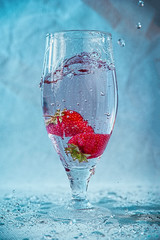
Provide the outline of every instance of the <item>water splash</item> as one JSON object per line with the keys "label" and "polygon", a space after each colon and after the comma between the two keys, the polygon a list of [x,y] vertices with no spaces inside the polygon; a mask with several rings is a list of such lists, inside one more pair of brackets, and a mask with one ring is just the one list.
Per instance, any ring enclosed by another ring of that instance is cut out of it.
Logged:
{"label": "water splash", "polygon": [[125,47],[125,40],[123,39],[118,39],[117,43],[122,47]]}

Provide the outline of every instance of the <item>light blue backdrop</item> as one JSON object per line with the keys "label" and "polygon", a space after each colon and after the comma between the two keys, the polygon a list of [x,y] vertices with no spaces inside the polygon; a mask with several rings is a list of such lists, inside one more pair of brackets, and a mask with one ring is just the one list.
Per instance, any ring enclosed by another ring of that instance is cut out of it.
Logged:
{"label": "light blue backdrop", "polygon": [[[68,186],[67,178],[58,157],[49,140],[43,123],[41,105],[39,85],[42,69],[46,33],[62,30],[73,29],[96,29],[111,32],[113,36],[113,44],[119,90],[119,111],[114,131],[107,148],[100,162],[97,166],[96,173],[91,182],[91,187],[96,186],[97,183],[107,187],[107,184],[159,184],[160,180],[160,68],[160,27],[156,18],[157,9],[153,6],[146,3],[144,7],[139,7],[136,1],[117,1],[102,0],[98,1],[66,0],[28,0],[18,1],[1,0],[0,17],[0,107],[1,111],[0,118],[0,186],[6,188],[34,186],[41,189],[52,184]],[[117,43],[118,38],[123,38],[126,43],[125,47],[120,47]],[[142,29],[137,29],[136,24],[140,21],[142,25]]]}

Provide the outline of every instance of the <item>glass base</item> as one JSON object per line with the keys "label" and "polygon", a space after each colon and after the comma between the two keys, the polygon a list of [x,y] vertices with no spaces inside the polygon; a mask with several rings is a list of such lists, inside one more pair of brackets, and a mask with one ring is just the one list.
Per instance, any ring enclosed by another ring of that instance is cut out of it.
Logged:
{"label": "glass base", "polygon": [[[104,208],[93,206],[88,202],[88,207],[84,208],[74,208],[74,207],[71,202],[68,206],[58,206],[55,208],[50,209],[49,213],[49,217],[54,221],[59,221],[63,223],[71,224],[76,223],[92,223],[90,224],[96,223],[94,224],[104,223],[111,220],[112,216],[111,211],[105,208]],[[77,202],[76,205],[77,207]]]}

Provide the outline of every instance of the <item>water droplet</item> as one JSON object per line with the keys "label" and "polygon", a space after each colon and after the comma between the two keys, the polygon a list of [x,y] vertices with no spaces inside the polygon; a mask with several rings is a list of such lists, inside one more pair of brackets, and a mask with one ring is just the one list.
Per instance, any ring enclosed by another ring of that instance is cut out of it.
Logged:
{"label": "water droplet", "polygon": [[138,5],[141,7],[144,7],[144,1],[140,0],[138,1]]}
{"label": "water droplet", "polygon": [[141,27],[142,27],[140,22],[138,22],[136,26],[138,28],[136,29],[141,29]]}
{"label": "water droplet", "polygon": [[84,101],[87,102],[86,98]]}
{"label": "water droplet", "polygon": [[64,99],[62,99],[62,102],[66,102],[66,100]]}
{"label": "water droplet", "polygon": [[94,91],[92,90],[94,89],[90,88],[90,92]]}
{"label": "water droplet", "polygon": [[101,92],[101,96],[105,96],[105,93],[103,92]]}
{"label": "water droplet", "polygon": [[104,115],[110,116],[111,115],[108,111],[107,113],[104,113]]}
{"label": "water droplet", "polygon": [[41,88],[43,83],[43,78],[41,76],[41,80],[39,84],[39,88]]}
{"label": "water droplet", "polygon": [[52,236],[50,235],[44,235],[44,239],[52,239]]}
{"label": "water droplet", "polygon": [[79,103],[77,103],[77,106],[79,106]]}
{"label": "water droplet", "polygon": [[83,233],[80,233],[79,236],[83,238],[84,238],[84,237]]}
{"label": "water droplet", "polygon": [[39,88],[42,88],[42,82],[39,83]]}
{"label": "water droplet", "polygon": [[49,104],[52,106],[53,106],[56,104],[54,103]]}
{"label": "water droplet", "polygon": [[118,41],[117,41],[120,46],[123,47],[125,46],[125,42],[124,39],[118,39]]}
{"label": "water droplet", "polygon": [[90,234],[100,236],[102,237],[106,237],[105,236],[102,232],[96,231],[95,231]]}
{"label": "water droplet", "polygon": [[76,223],[76,219],[73,219],[73,223]]}

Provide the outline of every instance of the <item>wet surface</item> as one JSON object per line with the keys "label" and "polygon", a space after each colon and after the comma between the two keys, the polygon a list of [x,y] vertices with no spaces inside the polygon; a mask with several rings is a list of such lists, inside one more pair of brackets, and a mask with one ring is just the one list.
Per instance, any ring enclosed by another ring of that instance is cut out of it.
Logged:
{"label": "wet surface", "polygon": [[160,240],[160,192],[158,187],[153,189],[149,188],[135,187],[137,188],[126,190],[114,189],[102,190],[97,193],[92,192],[89,196],[91,203],[96,207],[103,209],[105,215],[106,211],[106,217],[92,219],[85,221],[78,221],[70,216],[67,219],[64,210],[64,219],[55,218],[57,212],[62,211],[63,213],[63,207],[66,205],[70,195],[62,191],[54,194],[42,193],[33,194],[33,192],[11,191],[5,192],[1,190],[0,203],[0,240],[15,240],[41,240],[50,239],[54,240],[73,239],[104,239],[108,240],[113,239],[133,239],[140,240],[149,239]]}

